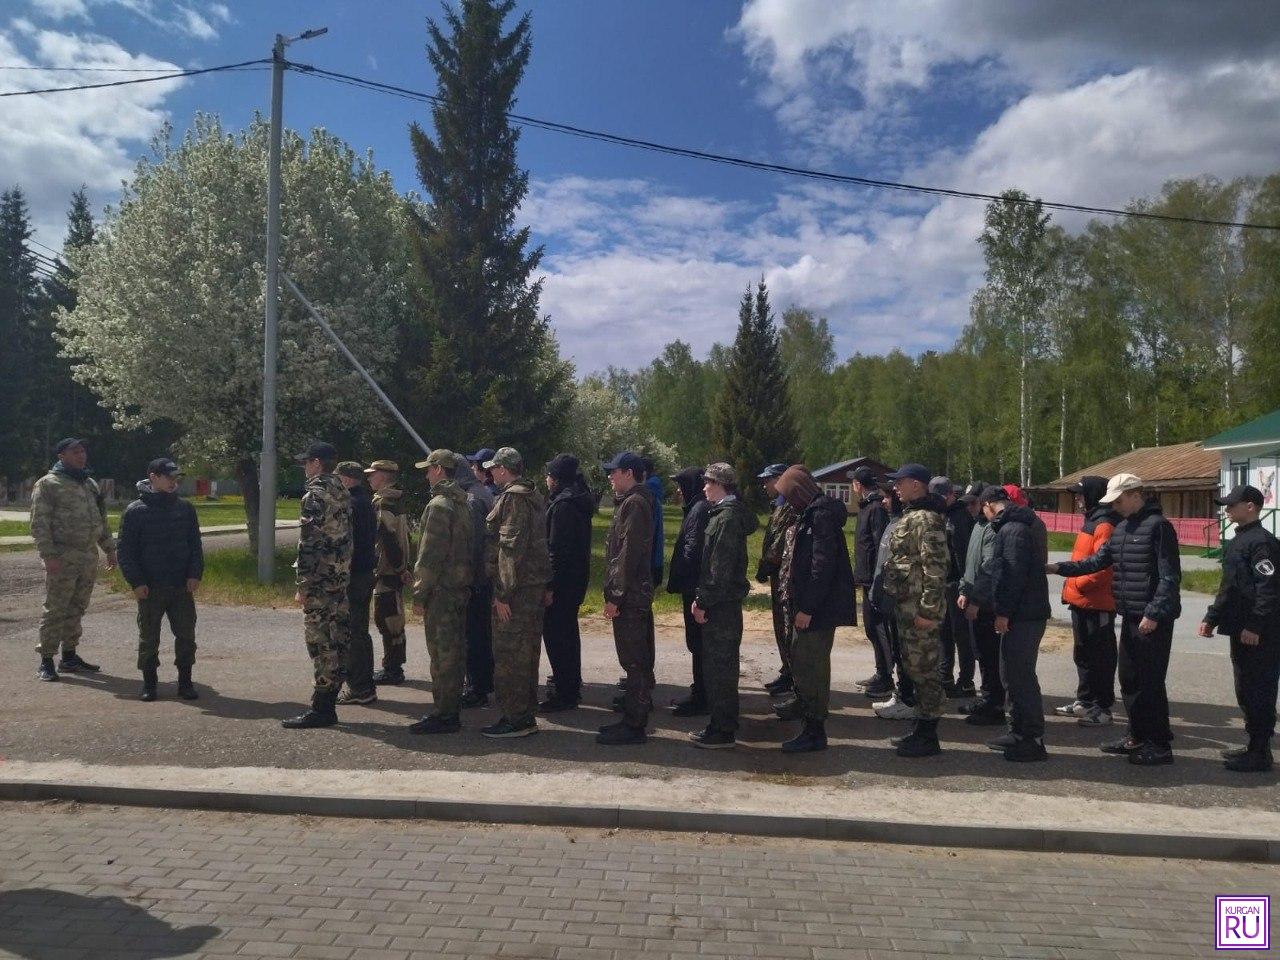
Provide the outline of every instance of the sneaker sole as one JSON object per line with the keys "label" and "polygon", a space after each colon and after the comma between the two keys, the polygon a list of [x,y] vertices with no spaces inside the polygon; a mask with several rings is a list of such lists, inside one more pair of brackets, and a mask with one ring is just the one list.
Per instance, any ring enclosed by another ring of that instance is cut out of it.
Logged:
{"label": "sneaker sole", "polygon": [[523,737],[533,735],[537,733],[539,728],[535,727],[529,727],[514,731],[495,733],[481,731],[482,736],[491,739],[507,739]]}
{"label": "sneaker sole", "polygon": [[689,738],[692,745],[700,749],[714,750],[723,749],[731,749],[737,746],[736,740],[728,743],[720,743],[712,744],[703,742]]}

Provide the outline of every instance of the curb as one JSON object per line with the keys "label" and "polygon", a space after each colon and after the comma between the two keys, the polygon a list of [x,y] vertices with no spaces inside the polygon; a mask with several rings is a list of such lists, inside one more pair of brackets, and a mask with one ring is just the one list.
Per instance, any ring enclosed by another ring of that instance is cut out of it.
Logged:
{"label": "curb", "polygon": [[0,801],[76,801],[86,803],[235,812],[389,819],[422,819],[568,827],[693,832],[1052,853],[1075,853],[1248,862],[1280,863],[1280,839],[1252,836],[1174,832],[1129,833],[1062,828],[1046,828],[721,812],[615,806],[559,805],[328,795],[302,795],[28,781],[0,781]]}

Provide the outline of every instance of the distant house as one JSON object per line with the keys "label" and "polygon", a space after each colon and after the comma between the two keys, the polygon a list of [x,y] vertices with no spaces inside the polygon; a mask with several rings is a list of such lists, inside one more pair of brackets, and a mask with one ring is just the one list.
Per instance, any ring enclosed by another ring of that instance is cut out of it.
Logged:
{"label": "distant house", "polygon": [[[1280,506],[1280,441],[1280,409],[1206,439],[1203,443],[1206,450],[1218,458],[1219,482],[1224,491],[1241,484],[1251,484],[1262,492],[1264,500],[1263,522],[1275,533],[1277,525],[1276,507]],[[1229,529],[1224,534],[1228,540],[1232,534]]]}
{"label": "distant house", "polygon": [[851,485],[853,472],[860,467],[866,466],[873,470],[881,481],[891,471],[890,467],[876,460],[866,457],[856,457],[813,470],[812,473],[823,493],[845,503],[852,512],[858,507],[853,499]]}
{"label": "distant house", "polygon": [[1218,493],[1220,468],[1218,452],[1205,449],[1207,441],[1135,449],[1066,475],[1051,483],[1029,487],[1028,491],[1038,507],[1062,514],[1074,513],[1074,500],[1069,488],[1084,476],[1093,475],[1109,478],[1120,473],[1133,473],[1144,481],[1148,489],[1157,494],[1166,517],[1210,520],[1217,517],[1218,509],[1212,501]]}

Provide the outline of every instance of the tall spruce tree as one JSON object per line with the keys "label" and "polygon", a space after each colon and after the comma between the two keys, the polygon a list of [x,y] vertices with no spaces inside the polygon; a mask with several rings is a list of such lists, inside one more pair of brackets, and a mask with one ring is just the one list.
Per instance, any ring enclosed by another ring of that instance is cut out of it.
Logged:
{"label": "tall spruce tree", "polygon": [[758,508],[764,505],[758,484],[750,481],[763,466],[773,462],[793,462],[797,456],[797,432],[791,406],[788,381],[781,354],[779,336],[771,309],[766,284],[761,279],[753,296],[749,285],[740,303],[738,331],[729,355],[725,377],[715,408],[712,425],[717,457],[722,456],[734,465],[743,481],[742,490],[751,504]]}
{"label": "tall spruce tree", "polygon": [[415,264],[415,294],[422,322],[421,339],[410,345],[407,363],[408,406],[426,427],[428,443],[460,449],[511,444],[520,449],[531,463],[559,441],[572,397],[572,367],[561,360],[546,318],[539,314],[541,280],[530,279],[542,256],[542,247],[529,249],[529,228],[515,229],[516,212],[527,191],[528,176],[515,162],[519,134],[507,118],[530,55],[530,19],[527,13],[506,33],[503,24],[516,5],[514,0],[463,0],[457,8],[445,6],[444,28],[429,19],[427,56],[436,74],[441,101],[433,108],[434,138],[414,123],[410,140],[428,201],[416,210],[411,238]]}
{"label": "tall spruce tree", "polygon": [[35,323],[42,306],[43,295],[35,258],[30,249],[31,226],[27,202],[21,189],[16,186],[0,194],[0,476],[14,483],[30,472],[38,452],[30,423],[37,397],[38,377],[32,363],[36,336]]}

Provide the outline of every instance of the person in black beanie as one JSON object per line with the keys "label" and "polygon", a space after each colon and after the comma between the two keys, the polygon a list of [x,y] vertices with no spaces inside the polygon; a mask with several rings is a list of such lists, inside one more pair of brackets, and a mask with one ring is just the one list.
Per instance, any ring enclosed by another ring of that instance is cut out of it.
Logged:
{"label": "person in black beanie", "polygon": [[546,481],[550,497],[546,511],[547,538],[552,570],[544,616],[543,639],[552,672],[548,695],[538,706],[540,713],[551,713],[575,708],[581,699],[581,641],[578,614],[589,583],[593,515],[596,509],[596,500],[580,471],[578,458],[562,452],[546,464]]}
{"label": "person in black beanie", "polygon": [[671,477],[679,492],[683,514],[682,524],[674,546],[669,567],[667,591],[681,596],[686,645],[692,658],[692,682],[689,697],[672,703],[673,715],[683,717],[699,716],[708,713],[702,657],[702,626],[691,613],[702,565],[702,551],[710,507],[703,488],[704,476],[701,468],[690,467]]}

